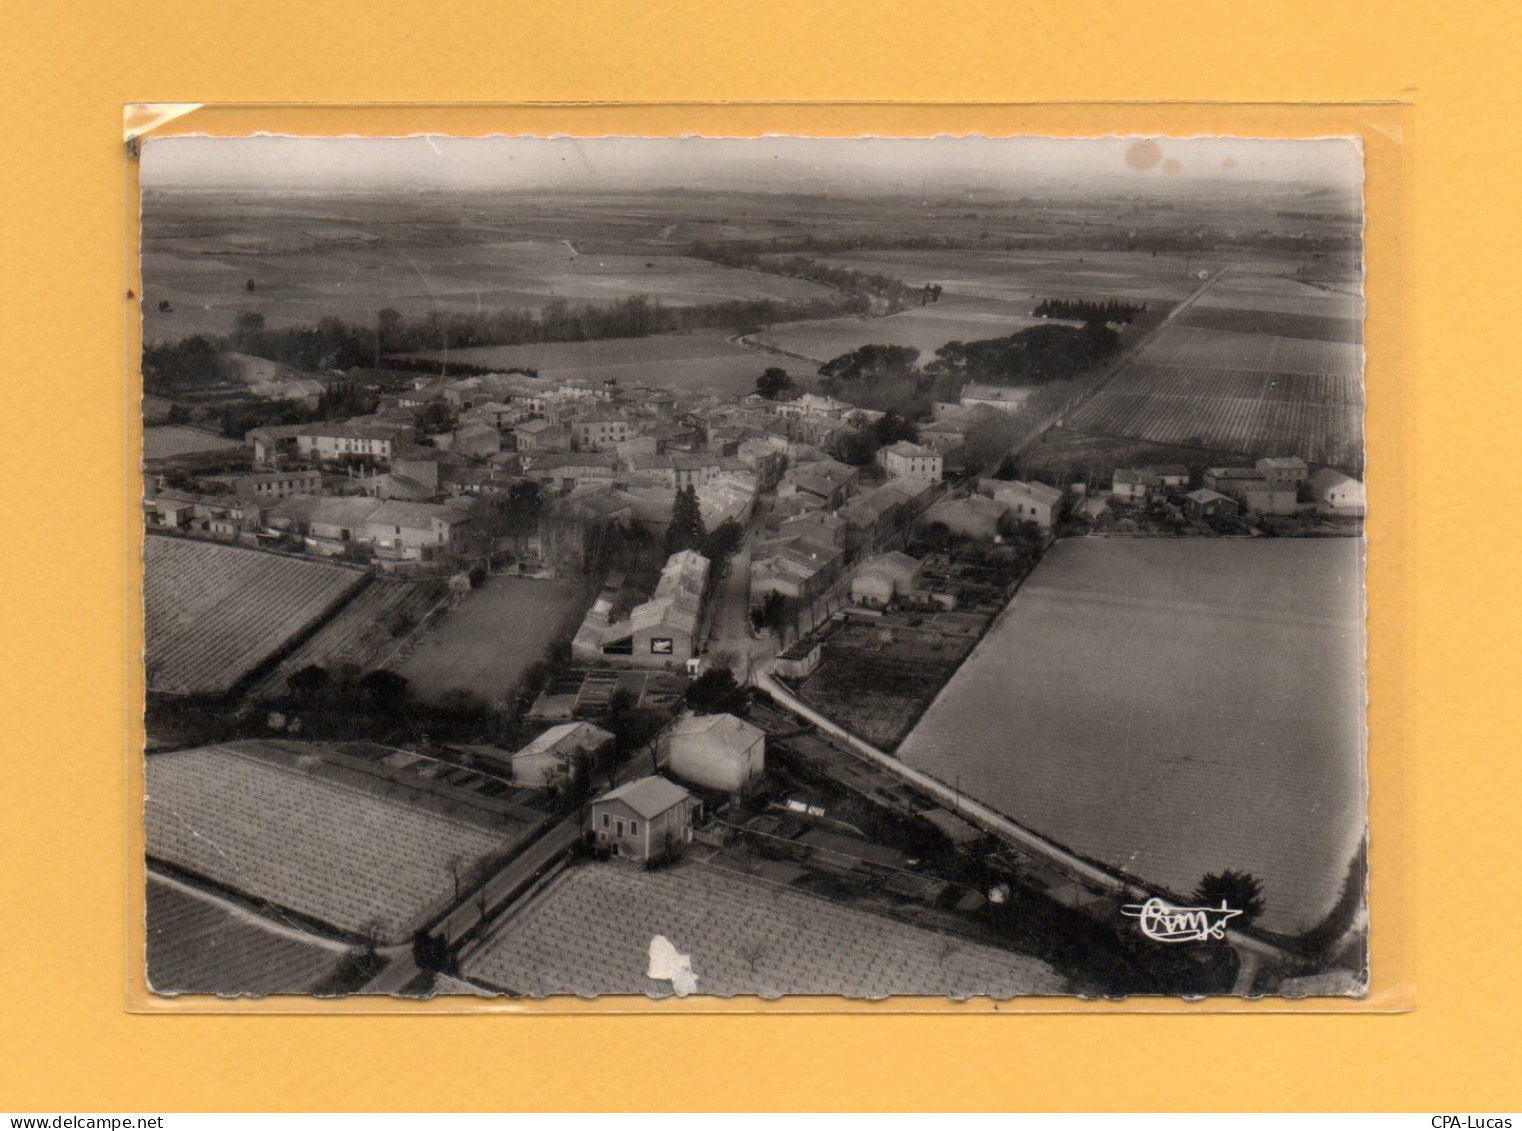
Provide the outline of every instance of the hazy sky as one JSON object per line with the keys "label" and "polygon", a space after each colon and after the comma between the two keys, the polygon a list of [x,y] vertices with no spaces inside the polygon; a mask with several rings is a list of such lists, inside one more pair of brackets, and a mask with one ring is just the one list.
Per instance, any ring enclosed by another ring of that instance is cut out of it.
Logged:
{"label": "hazy sky", "polygon": [[1240,183],[1306,181],[1352,188],[1360,182],[1360,152],[1354,140],[1145,139],[953,138],[921,139],[651,139],[625,138],[571,139],[410,137],[397,139],[256,137],[235,139],[185,138],[149,139],[143,150],[142,181],[145,188],[231,186],[251,188],[391,188],[404,186],[500,188],[562,186],[601,189],[720,185],[771,190],[827,185],[934,191],[963,186],[1002,187],[1072,181],[1164,189],[1211,181]]}

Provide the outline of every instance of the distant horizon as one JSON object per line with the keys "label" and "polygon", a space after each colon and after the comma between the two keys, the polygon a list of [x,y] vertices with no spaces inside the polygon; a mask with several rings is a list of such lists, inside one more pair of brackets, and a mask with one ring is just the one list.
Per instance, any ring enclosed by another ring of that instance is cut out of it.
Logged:
{"label": "distant horizon", "polygon": [[376,194],[402,191],[543,190],[594,192],[655,191],[935,195],[1050,191],[1058,188],[1168,196],[1194,191],[1274,191],[1330,189],[1356,193],[1362,182],[1361,150],[1355,139],[1140,138],[1112,137],[1083,139],[947,137],[911,139],[717,138],[302,138],[260,136],[228,139],[203,137],[152,139],[144,145],[141,178],[143,190],[232,190]]}

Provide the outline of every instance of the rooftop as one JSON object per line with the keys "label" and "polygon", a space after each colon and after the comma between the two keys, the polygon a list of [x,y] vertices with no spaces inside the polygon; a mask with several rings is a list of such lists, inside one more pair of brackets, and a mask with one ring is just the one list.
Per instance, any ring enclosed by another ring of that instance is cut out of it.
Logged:
{"label": "rooftop", "polygon": [[692,795],[684,788],[659,775],[651,775],[625,784],[595,799],[593,804],[614,800],[622,801],[648,820],[656,817],[686,800],[690,800]]}
{"label": "rooftop", "polygon": [[706,715],[686,714],[674,722],[666,732],[668,736],[676,737],[692,735],[703,735],[732,748],[739,749],[749,748],[758,738],[765,737],[761,729],[730,714],[721,713]]}

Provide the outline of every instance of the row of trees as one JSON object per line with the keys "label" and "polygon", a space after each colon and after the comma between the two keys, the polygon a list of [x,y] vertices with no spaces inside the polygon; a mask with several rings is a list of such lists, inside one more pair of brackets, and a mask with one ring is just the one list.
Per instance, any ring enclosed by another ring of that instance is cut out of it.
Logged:
{"label": "row of trees", "polygon": [[1103,302],[1087,300],[1057,299],[1046,299],[1037,305],[1032,312],[1034,317],[1063,319],[1112,324],[1129,324],[1136,315],[1145,311],[1148,306],[1144,303],[1137,305],[1114,299]]}

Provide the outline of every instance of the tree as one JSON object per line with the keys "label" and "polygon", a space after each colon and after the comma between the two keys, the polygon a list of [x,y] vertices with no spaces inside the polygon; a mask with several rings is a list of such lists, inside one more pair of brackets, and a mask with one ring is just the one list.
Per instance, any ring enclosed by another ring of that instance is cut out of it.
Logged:
{"label": "tree", "polygon": [[918,428],[898,411],[889,411],[872,424],[872,432],[879,446],[887,446],[899,441],[918,442]]}
{"label": "tree", "polygon": [[320,694],[331,682],[330,674],[321,666],[313,664],[302,668],[288,677],[287,682],[290,689],[299,699],[310,700]]}
{"label": "tree", "polygon": [[792,379],[786,370],[779,367],[768,367],[756,381],[756,391],[769,400],[777,400],[780,396],[794,388]]}
{"label": "tree", "polygon": [[1247,925],[1261,914],[1265,907],[1261,882],[1249,872],[1227,869],[1217,873],[1206,874],[1196,887],[1193,898],[1200,907],[1226,907],[1241,913],[1232,925]]}
{"label": "tree", "polygon": [[734,675],[727,667],[713,667],[691,682],[685,693],[685,700],[694,713],[699,715],[732,712],[743,708],[745,696]]}
{"label": "tree", "polygon": [[943,550],[950,544],[952,536],[950,528],[946,523],[939,521],[932,521],[920,529],[919,534],[920,541],[930,550],[938,552]]}
{"label": "tree", "polygon": [[761,608],[760,623],[778,636],[782,636],[785,628],[794,615],[794,605],[792,600],[779,591],[773,590],[766,595]]}
{"label": "tree", "polygon": [[733,519],[727,519],[718,526],[703,539],[701,553],[710,560],[711,576],[716,578],[723,575],[727,570],[730,559],[741,549],[745,540],[745,529]]}
{"label": "tree", "polygon": [[838,437],[835,447],[836,454],[841,461],[853,466],[866,466],[872,462],[881,446],[877,440],[875,432],[872,428],[848,430]]}
{"label": "tree", "polygon": [[877,344],[869,344],[830,360],[820,367],[819,372],[825,390],[832,393],[847,386],[856,385],[868,388],[903,381],[913,376],[915,365],[919,357],[919,351],[911,347]]}
{"label": "tree", "polygon": [[359,688],[374,706],[394,713],[400,711],[405,704],[408,692],[408,682],[406,678],[388,669],[376,669],[363,676],[359,681]]}
{"label": "tree", "polygon": [[455,417],[449,406],[440,399],[429,402],[417,416],[415,426],[418,436],[444,432],[453,427]]}
{"label": "tree", "polygon": [[673,517],[665,537],[665,551],[668,556],[689,549],[700,550],[704,543],[705,533],[695,487],[690,484],[677,490],[673,507]]}
{"label": "tree", "polygon": [[389,351],[403,346],[402,334],[404,326],[402,315],[394,308],[384,308],[377,312],[376,321],[376,330],[378,351]]}
{"label": "tree", "polygon": [[756,972],[758,964],[768,954],[768,945],[763,935],[753,935],[740,942],[737,953],[746,963],[752,973]]}
{"label": "tree", "polygon": [[239,349],[254,348],[263,332],[265,325],[265,318],[262,313],[255,311],[243,311],[238,314],[235,326],[234,342]]}

